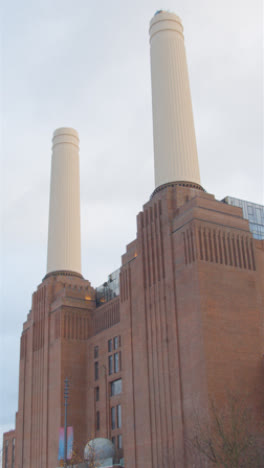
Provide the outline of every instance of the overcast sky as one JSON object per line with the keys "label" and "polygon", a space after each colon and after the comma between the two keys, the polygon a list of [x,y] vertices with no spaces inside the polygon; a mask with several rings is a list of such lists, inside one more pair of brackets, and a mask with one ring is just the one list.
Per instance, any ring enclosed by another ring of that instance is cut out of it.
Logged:
{"label": "overcast sky", "polygon": [[104,282],[109,274],[120,266],[120,258],[127,244],[136,236],[136,216],[154,189],[151,91],[148,27],[151,18],[157,9],[167,9],[178,14],[183,22],[187,53],[202,185],[219,200],[228,195],[264,204],[263,135],[262,54],[263,14],[260,0],[168,0],[163,4],[154,0],[97,0],[6,0],[3,5],[1,99],[2,159],[1,163],[3,212],[1,230],[1,381],[2,389],[0,430],[13,428],[17,408],[19,347],[22,325],[31,306],[31,295],[46,273],[49,186],[52,132],[58,127],[69,126],[78,130],[80,138],[82,253],[83,275],[95,286]]}

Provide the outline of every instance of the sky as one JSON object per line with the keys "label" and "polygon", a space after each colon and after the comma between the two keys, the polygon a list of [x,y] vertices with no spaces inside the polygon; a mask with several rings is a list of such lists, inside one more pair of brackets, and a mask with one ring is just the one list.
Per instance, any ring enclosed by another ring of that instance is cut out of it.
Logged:
{"label": "sky", "polygon": [[154,190],[154,175],[150,68],[148,31],[150,19],[159,8],[177,13],[183,21],[202,186],[220,200],[228,195],[264,204],[263,105],[263,13],[261,0],[168,0],[163,4],[155,0],[104,0],[98,1],[74,0],[5,0],[2,7],[1,114],[1,243],[0,283],[1,311],[0,335],[1,387],[0,432],[13,428],[17,409],[19,346],[22,325],[31,307],[31,296],[46,273],[49,188],[52,132],[59,127],[68,126],[77,129],[80,139],[82,262],[82,274],[95,287],[103,283],[111,272],[119,268],[121,255],[125,252],[125,246],[136,237],[136,217]]}

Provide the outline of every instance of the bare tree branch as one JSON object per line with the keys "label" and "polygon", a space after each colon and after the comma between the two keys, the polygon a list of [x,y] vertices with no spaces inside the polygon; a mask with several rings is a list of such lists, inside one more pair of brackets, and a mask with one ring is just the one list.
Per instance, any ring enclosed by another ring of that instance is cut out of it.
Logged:
{"label": "bare tree branch", "polygon": [[264,468],[264,446],[263,448],[264,435],[263,426],[258,435],[254,422],[253,413],[250,408],[245,399],[228,394],[226,406],[221,409],[217,407],[214,401],[211,401],[210,415],[210,419],[201,414],[198,417],[198,412],[194,420],[193,435],[187,444],[188,451],[192,459],[194,468],[203,467],[205,466],[227,468]]}

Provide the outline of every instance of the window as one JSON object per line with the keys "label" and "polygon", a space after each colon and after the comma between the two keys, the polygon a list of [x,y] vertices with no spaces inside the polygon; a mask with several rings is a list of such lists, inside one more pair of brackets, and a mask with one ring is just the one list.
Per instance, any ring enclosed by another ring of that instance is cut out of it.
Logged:
{"label": "window", "polygon": [[[121,369],[121,352],[119,351],[109,355],[108,360],[108,370],[109,376],[110,374],[119,372]],[[117,336],[112,339],[108,340],[108,352],[111,353],[113,352],[113,347],[115,351],[119,347],[121,342],[120,337],[121,336]]]}
{"label": "window", "polygon": [[113,430],[117,428],[118,429],[120,429],[122,426],[122,422],[121,405],[119,404],[115,407],[111,407],[111,429]]}
{"label": "window", "polygon": [[261,222],[261,209],[257,207],[255,208],[256,218],[256,222],[259,222],[257,223]]}
{"label": "window", "polygon": [[115,429],[116,425],[115,415],[116,411],[115,412],[115,407],[112,407],[111,410],[111,426],[112,430]]}
{"label": "window", "polygon": [[113,355],[110,355],[108,358],[108,362],[109,374],[110,376],[113,372]]}
{"label": "window", "polygon": [[115,374],[117,371],[118,373],[120,369],[119,362],[119,353],[115,353],[114,356],[114,370]]}
{"label": "window", "polygon": [[121,345],[121,337],[120,335],[115,337],[114,338],[114,348],[115,350],[119,348]]}
{"label": "window", "polygon": [[117,441],[118,449],[122,449],[122,435],[121,434],[117,436]]}
{"label": "window", "polygon": [[99,387],[95,387],[95,401],[99,401],[100,396],[100,392]]}
{"label": "window", "polygon": [[114,349],[116,350],[119,346],[119,336],[115,336],[117,337],[114,337]]}
{"label": "window", "polygon": [[115,437],[111,437],[113,438],[111,439],[114,446],[115,446]]}
{"label": "window", "polygon": [[94,359],[97,359],[99,355],[99,346],[95,346],[94,349]]}
{"label": "window", "polygon": [[97,360],[94,364],[94,376],[95,380],[98,380],[99,378],[99,364]]}
{"label": "window", "polygon": [[253,215],[254,213],[253,207],[250,205],[247,206],[248,213],[249,215]]}
{"label": "window", "polygon": [[12,463],[11,468],[14,468],[15,456],[15,438],[13,438],[12,441]]}
{"label": "window", "polygon": [[117,379],[119,380],[112,381],[110,385],[111,385],[110,393],[111,395],[112,396],[120,394],[122,391],[122,379]]}
{"label": "window", "polygon": [[96,413],[96,430],[98,431],[100,428],[100,413],[98,410]]}
{"label": "window", "polygon": [[116,406],[117,410],[117,428],[121,428],[122,424],[121,419],[121,406],[120,404]]}

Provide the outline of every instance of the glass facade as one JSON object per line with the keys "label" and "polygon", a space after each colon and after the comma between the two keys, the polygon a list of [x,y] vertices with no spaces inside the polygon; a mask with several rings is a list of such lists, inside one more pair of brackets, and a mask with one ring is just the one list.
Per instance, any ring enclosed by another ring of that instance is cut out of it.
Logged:
{"label": "glass facade", "polygon": [[119,295],[120,291],[119,281],[120,269],[118,269],[110,274],[107,281],[98,287],[96,289],[96,303],[97,307],[98,307],[111,300]]}
{"label": "glass facade", "polygon": [[264,239],[264,206],[260,205],[247,201],[232,197],[227,196],[221,201],[233,206],[241,207],[243,211],[243,217],[249,221],[249,226],[251,233],[252,231],[253,238],[258,239]]}

